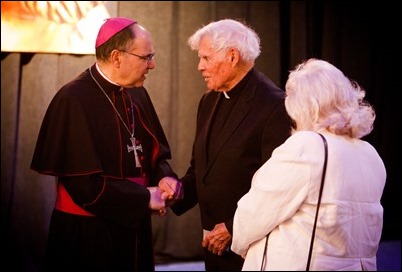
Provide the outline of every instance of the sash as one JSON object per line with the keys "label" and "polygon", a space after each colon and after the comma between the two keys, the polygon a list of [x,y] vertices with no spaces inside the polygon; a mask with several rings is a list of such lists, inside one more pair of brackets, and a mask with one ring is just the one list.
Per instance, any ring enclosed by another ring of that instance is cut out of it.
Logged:
{"label": "sash", "polygon": [[[90,213],[79,206],[74,202],[68,193],[64,186],[62,182],[58,182],[57,191],[57,196],[55,206],[56,209],[64,212],[76,215],[87,216],[95,216],[94,214]],[[143,186],[147,186],[147,179],[143,177],[134,177],[130,178],[125,178],[128,180],[136,183]]]}

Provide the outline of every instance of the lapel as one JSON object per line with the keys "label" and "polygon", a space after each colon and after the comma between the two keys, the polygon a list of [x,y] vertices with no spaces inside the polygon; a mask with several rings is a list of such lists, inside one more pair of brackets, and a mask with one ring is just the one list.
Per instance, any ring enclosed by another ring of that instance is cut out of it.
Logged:
{"label": "lapel", "polygon": [[[198,151],[199,157],[197,158],[201,164],[200,170],[203,172],[207,169],[207,142],[208,136],[210,132],[211,127],[213,118],[215,115],[218,108],[218,106],[222,98],[220,94],[212,94],[211,92],[211,101],[206,101],[205,103],[204,110],[207,110],[207,112],[204,117],[201,118],[206,120],[203,126],[199,135],[200,143],[199,141],[198,147]],[[208,110],[210,107],[213,110]]]}
{"label": "lapel", "polygon": [[223,99],[223,94],[216,95],[210,105],[213,105],[212,108],[205,116],[206,121],[204,126],[200,135],[200,144],[199,157],[202,164],[200,168],[201,176],[203,181],[205,176],[214,163],[217,156],[227,142],[230,137],[237,129],[247,115],[251,108],[251,101],[254,97],[256,87],[255,82],[252,77],[243,91],[237,102],[228,118],[228,119],[217,140],[216,148],[214,152],[210,154],[208,162],[207,159],[207,140],[210,133],[212,121],[217,111],[219,103]]}
{"label": "lapel", "polygon": [[[210,166],[215,161],[216,157],[227,142],[230,137],[234,133],[235,133],[238,127],[243,120],[246,116],[250,109],[248,101],[242,95],[238,100],[234,106],[233,109],[219,135],[216,145],[216,149],[210,155],[210,159],[208,163]],[[208,133],[209,135],[211,126],[209,126]],[[223,96],[223,94],[220,95]],[[216,115],[216,110],[215,113]]]}

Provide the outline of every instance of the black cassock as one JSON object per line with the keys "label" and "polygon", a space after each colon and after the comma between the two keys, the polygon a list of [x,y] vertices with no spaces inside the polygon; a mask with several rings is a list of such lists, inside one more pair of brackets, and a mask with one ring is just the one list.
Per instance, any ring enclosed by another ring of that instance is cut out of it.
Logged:
{"label": "black cassock", "polygon": [[[74,202],[81,208],[95,216],[77,215],[54,208],[50,225],[45,267],[54,271],[67,270],[79,268],[90,271],[154,271],[152,240],[151,212],[148,208],[149,200],[149,193],[145,186],[132,182],[129,178],[145,177],[149,186],[157,186],[159,180],[165,176],[177,177],[167,161],[172,157],[166,137],[149,96],[145,88],[121,89],[103,78],[94,65],[59,90],[49,105],[41,126],[30,168],[42,174],[56,176]],[[142,165],[136,168],[135,151]],[[132,135],[133,121],[135,142],[130,139]],[[141,148],[134,149],[134,143]]]}

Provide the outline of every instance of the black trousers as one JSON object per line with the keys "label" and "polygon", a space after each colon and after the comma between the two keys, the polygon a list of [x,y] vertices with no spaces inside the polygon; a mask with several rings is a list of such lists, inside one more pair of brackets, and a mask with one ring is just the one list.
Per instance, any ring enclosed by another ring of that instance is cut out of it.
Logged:
{"label": "black trousers", "polygon": [[209,251],[207,250],[209,249],[204,248],[205,262],[205,267],[206,271],[241,271],[244,261],[244,259],[240,256],[229,250],[230,251],[225,251],[222,256],[219,256]]}

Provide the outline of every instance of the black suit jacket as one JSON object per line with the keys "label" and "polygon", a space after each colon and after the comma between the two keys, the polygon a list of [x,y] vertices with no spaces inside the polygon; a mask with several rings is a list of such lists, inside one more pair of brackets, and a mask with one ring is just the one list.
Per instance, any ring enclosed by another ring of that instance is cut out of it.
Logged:
{"label": "black suit jacket", "polygon": [[197,114],[197,125],[190,166],[181,180],[184,186],[184,199],[172,206],[173,213],[180,215],[193,207],[198,203],[200,208],[202,225],[203,229],[212,230],[216,224],[225,222],[227,228],[232,234],[232,223],[238,200],[250,189],[252,176],[255,172],[265,161],[269,159],[274,149],[285,141],[290,134],[291,123],[284,106],[284,92],[280,89],[268,78],[253,68],[241,95],[218,138],[212,140],[217,148],[207,156],[207,142],[213,118],[223,94],[219,92],[210,91],[204,94],[200,101]]}

